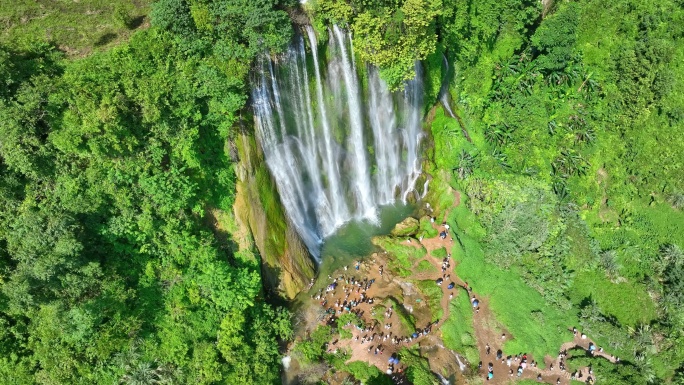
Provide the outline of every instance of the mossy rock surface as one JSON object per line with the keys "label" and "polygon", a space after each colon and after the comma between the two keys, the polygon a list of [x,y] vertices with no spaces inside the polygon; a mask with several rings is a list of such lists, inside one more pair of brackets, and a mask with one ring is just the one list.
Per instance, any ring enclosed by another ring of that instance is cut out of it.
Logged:
{"label": "mossy rock surface", "polygon": [[426,256],[427,252],[424,246],[416,241],[410,242],[397,238],[386,236],[377,236],[370,239],[373,244],[380,247],[393,257],[388,261],[388,268],[402,276],[410,276],[414,263]]}
{"label": "mossy rock surface", "polygon": [[408,217],[395,226],[395,228],[391,232],[391,236],[408,236],[416,234],[419,229],[420,225],[419,221],[412,217]]}
{"label": "mossy rock surface", "polygon": [[423,216],[419,222],[419,235],[425,238],[432,238],[438,236],[438,230],[433,227],[432,223],[431,218],[427,216]]}
{"label": "mossy rock surface", "polygon": [[262,265],[262,278],[267,288],[274,290],[285,299],[292,299],[306,287],[315,272],[313,261],[307,249],[291,223],[287,219],[274,182],[267,170],[262,153],[253,135],[240,134],[236,141],[241,161],[237,167],[238,178],[235,211],[239,221],[248,227],[260,256]]}
{"label": "mossy rock surface", "polygon": [[436,258],[442,259],[446,257],[448,253],[445,247],[441,247],[441,248],[436,249],[431,252],[431,255]]}

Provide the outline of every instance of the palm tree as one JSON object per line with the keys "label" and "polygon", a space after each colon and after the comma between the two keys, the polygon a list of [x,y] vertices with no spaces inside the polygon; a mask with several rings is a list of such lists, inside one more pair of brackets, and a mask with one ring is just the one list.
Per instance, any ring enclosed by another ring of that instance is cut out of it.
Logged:
{"label": "palm tree", "polygon": [[498,161],[500,166],[505,169],[510,170],[511,168],[510,164],[507,161],[507,155],[499,150],[499,149],[495,148],[492,153],[492,156]]}
{"label": "palm tree", "polygon": [[611,282],[616,283],[620,280],[619,271],[621,267],[617,260],[617,253],[613,250],[608,250],[600,254],[600,263],[606,272]]}
{"label": "palm tree", "polygon": [[684,254],[679,246],[675,244],[666,244],[660,248],[660,257],[659,263],[656,267],[656,271],[660,274],[662,274],[671,266],[680,265],[684,263]]}
{"label": "palm tree", "polygon": [[563,150],[559,156],[553,161],[552,166],[554,173],[562,178],[566,178],[573,175],[579,176],[584,175],[589,167],[589,163],[578,153],[572,150]]}
{"label": "palm tree", "polygon": [[547,85],[556,85],[560,84],[561,80],[561,74],[558,72],[554,71],[547,75],[544,79]]}
{"label": "palm tree", "polygon": [[591,127],[585,126],[575,132],[575,144],[587,144],[592,142],[596,139],[595,130]]}
{"label": "palm tree", "polygon": [[581,308],[580,313],[580,319],[585,329],[588,329],[588,325],[605,322],[606,318],[603,314],[602,310],[597,303],[593,298],[589,298],[589,302]]}
{"label": "palm tree", "polygon": [[501,146],[506,144],[510,140],[512,136],[513,130],[508,124],[504,123],[503,124],[490,126],[485,129],[485,139],[491,144],[497,146]]}
{"label": "palm tree", "polygon": [[553,185],[552,183],[554,193],[557,195],[560,200],[564,200],[569,196],[569,192],[567,186],[565,182],[565,179],[559,177],[555,177],[554,180]]}
{"label": "palm tree", "polygon": [[683,194],[679,192],[674,192],[668,196],[668,200],[672,206],[676,209],[683,209],[684,207],[684,194]]}
{"label": "palm tree", "polygon": [[452,169],[453,172],[457,172],[459,180],[463,180],[472,175],[475,166],[476,160],[476,156],[469,153],[462,149],[459,155],[457,166]]}

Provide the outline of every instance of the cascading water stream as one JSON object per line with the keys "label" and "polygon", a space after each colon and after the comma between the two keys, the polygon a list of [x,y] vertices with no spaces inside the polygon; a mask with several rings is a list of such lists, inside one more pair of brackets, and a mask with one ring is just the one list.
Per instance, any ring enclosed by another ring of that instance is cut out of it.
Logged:
{"label": "cascading water stream", "polygon": [[[406,200],[420,174],[419,148],[421,135],[422,84],[420,66],[416,65],[417,78],[406,83],[404,92],[390,92],[374,67],[355,64],[351,35],[335,25],[329,31],[327,50],[328,63],[322,62],[318,53],[318,41],[312,27],[306,25],[305,30],[311,53],[307,55],[304,37],[297,35],[287,53],[275,59],[265,55],[260,61],[252,93],[257,137],[264,151],[267,165],[276,182],[281,199],[288,216],[312,254],[318,259],[323,240],[346,222],[353,220],[377,221],[378,207]],[[368,79],[363,88],[359,79]]]}
{"label": "cascading water stream", "polygon": [[357,208],[357,216],[374,220],[376,219],[376,207],[371,194],[370,173],[366,159],[366,150],[364,147],[362,110],[361,108],[358,81],[355,71],[352,64],[353,57],[348,57],[344,32],[335,24],[333,30],[340,53],[339,57],[341,64],[343,77],[349,106],[348,110],[350,122],[350,134],[348,139],[352,160],[354,184],[358,207]]}
{"label": "cascading water stream", "polygon": [[[442,85],[441,85],[438,98],[444,107],[444,108],[451,118],[455,118],[455,115],[452,110],[450,105],[449,98],[449,89],[448,76],[446,75],[442,80]],[[446,55],[443,54],[443,61],[445,69],[444,73],[448,74],[449,68],[449,64]]]}
{"label": "cascading water stream", "polygon": [[[340,186],[340,175],[335,148],[333,142],[332,133],[328,119],[323,93],[323,87],[318,59],[317,41],[315,33],[311,26],[307,25],[306,30],[312,52],[315,74],[317,100],[320,114],[320,124],[323,130],[322,134],[325,149],[324,154],[325,160],[324,165],[329,184],[328,188],[329,192],[329,196],[334,197],[344,196]],[[332,227],[336,228],[342,225],[349,217],[349,211],[345,199],[334,199],[332,202]]]}

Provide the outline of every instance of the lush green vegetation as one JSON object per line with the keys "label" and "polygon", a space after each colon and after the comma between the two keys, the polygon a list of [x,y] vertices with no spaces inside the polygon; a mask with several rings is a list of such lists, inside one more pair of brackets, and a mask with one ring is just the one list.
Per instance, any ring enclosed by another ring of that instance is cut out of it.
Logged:
{"label": "lush green vegetation", "polygon": [[336,330],[329,326],[320,325],[313,331],[309,337],[297,343],[294,349],[295,354],[297,354],[304,363],[310,363],[315,362],[323,358],[326,353],[326,346],[334,334]]}
{"label": "lush green vegetation", "polygon": [[[245,113],[250,69],[258,53],[283,51],[293,33],[290,16],[301,17],[294,1],[161,0],[153,5],[148,23],[149,1],[125,3],[84,0],[73,2],[4,2],[0,8],[3,30],[0,36],[0,342],[0,377],[12,383],[277,383],[279,340],[292,338],[288,312],[265,303],[258,257],[250,247],[238,248],[229,235],[218,236],[206,213],[219,211],[229,222],[236,189],[229,142]],[[684,149],[684,10],[679,0],[552,1],[546,10],[537,0],[436,0],[356,1],[312,0],[307,8],[318,31],[335,22],[353,31],[357,57],[381,67],[381,74],[393,89],[415,74],[415,60],[423,60],[432,144],[426,168],[433,178],[428,196],[437,217],[453,204],[452,187],[462,192],[461,204],[450,215],[458,274],[486,298],[499,322],[513,335],[505,349],[553,355],[566,339],[567,328],[576,325],[625,363],[617,366],[587,357],[573,357],[571,365],[591,363],[606,383],[681,383],[684,371]],[[406,277],[427,251],[390,236],[374,240],[393,257],[388,267]],[[336,331],[324,327],[296,346],[307,361],[327,359],[323,347]],[[401,353],[413,383],[435,382],[422,356],[408,350]],[[448,321],[443,332],[447,344],[474,356],[468,330]],[[283,216],[269,183],[259,184],[258,195],[269,219]],[[457,120],[432,107],[443,82],[449,83]],[[349,369],[354,377],[370,382],[388,379],[357,363]],[[406,330],[415,326],[398,299],[390,299]],[[285,248],[285,231],[275,224],[269,248]],[[449,311],[467,320],[468,304],[460,294]],[[420,221],[420,235],[435,235],[426,218]],[[259,183],[270,178],[263,168],[255,173]],[[423,288],[436,299],[433,282]]]}
{"label": "lush green vegetation", "polygon": [[[249,383],[262,384],[279,382],[279,340],[292,337],[288,312],[268,305],[263,298],[259,262],[250,248],[238,249],[228,234],[218,238],[206,212],[232,212],[235,178],[225,143],[247,99],[246,73],[255,54],[262,50],[284,48],[290,30],[287,14],[271,2],[259,3],[259,10],[228,2],[202,3],[206,9],[188,9],[183,1],[158,2],[154,7],[153,27],[134,34],[128,43],[70,62],[58,48],[86,53],[100,36],[92,32],[94,24],[126,14],[135,17],[146,8],[89,2],[49,4],[38,11],[30,6],[2,6],[2,13],[13,12],[1,41],[14,43],[0,47],[0,137],[0,326],[0,378],[9,383]],[[58,26],[66,23],[89,34],[62,33]],[[73,22],[83,12],[90,10],[100,16]],[[234,23],[238,16],[250,19],[249,29]],[[203,17],[224,22],[211,25],[201,23]],[[288,33],[272,32],[286,25]],[[105,22],[104,30],[118,31]]]}
{"label": "lush green vegetation", "polygon": [[683,312],[678,309],[683,272],[684,216],[681,204],[684,142],[681,137],[684,102],[681,97],[684,11],[679,3],[670,0],[656,4],[627,0],[607,3],[589,0],[577,2],[557,2],[542,19],[537,3],[518,2],[518,7],[500,8],[504,2],[481,2],[473,8],[455,6],[459,18],[438,20],[439,39],[443,51],[457,69],[452,81],[452,98],[469,135],[466,139],[458,122],[437,110],[432,121],[436,169],[453,171],[447,179],[470,198],[449,217],[459,242],[452,252],[460,261],[456,272],[473,285],[475,290],[490,297],[490,303],[498,318],[517,338],[507,342],[507,349],[552,353],[565,338],[563,330],[576,324],[621,358],[627,364],[606,371],[604,379],[612,383],[659,383],[674,376],[684,358]]}
{"label": "lush green vegetation", "polygon": [[365,384],[374,385],[390,385],[394,383],[391,378],[374,366],[371,366],[364,362],[358,361],[353,361],[337,369],[349,372],[354,378]]}
{"label": "lush green vegetation", "polygon": [[406,348],[402,348],[398,355],[402,362],[404,364],[408,366],[406,373],[406,377],[413,385],[437,385],[440,383],[435,374],[430,371],[428,361],[425,357],[422,356],[417,348],[410,349]]}
{"label": "lush green vegetation", "polygon": [[416,329],[415,318],[413,314],[409,313],[403,305],[402,301],[400,301],[394,297],[390,297],[386,302],[391,306],[392,306],[393,310],[398,317],[401,323],[402,328],[402,332],[406,335],[413,333]]}
{"label": "lush green vegetation", "polygon": [[[441,306],[441,302],[443,295],[441,287],[437,285],[433,280],[423,280],[417,282],[417,286],[420,290],[427,298],[427,303],[431,313],[431,319],[433,322],[441,319],[443,315],[443,311]],[[445,285],[448,283],[444,283]]]}
{"label": "lush green vegetation", "polygon": [[106,49],[119,44],[126,39],[136,30],[150,25],[145,18],[152,1],[142,0],[131,2],[115,2],[99,0],[57,1],[40,2],[27,0],[0,0],[0,7],[0,44],[10,45],[18,49],[25,49],[37,41],[50,42],[71,57],[79,57],[87,55],[94,50]]}
{"label": "lush green vegetation", "polygon": [[389,269],[396,272],[403,277],[409,277],[412,273],[413,265],[425,256],[428,253],[424,246],[415,240],[412,242],[403,238],[399,238],[387,236],[379,236],[372,239],[373,244],[380,247],[393,257],[388,262]]}
{"label": "lush green vegetation", "polygon": [[423,272],[431,274],[435,274],[439,271],[433,264],[426,260],[423,260],[417,265],[416,270],[418,272]]}
{"label": "lush green vegetation", "polygon": [[448,253],[445,247],[441,247],[434,250],[430,253],[432,257],[440,259],[443,259],[447,257]]}
{"label": "lush green vegetation", "polygon": [[465,289],[460,288],[458,292],[449,304],[449,316],[440,329],[445,346],[453,350],[461,353],[473,366],[479,361],[479,353],[473,325],[473,311],[469,296]]}
{"label": "lush green vegetation", "polygon": [[438,235],[438,230],[434,229],[430,220],[426,215],[420,219],[419,224],[419,230],[417,234],[418,237],[432,238]]}

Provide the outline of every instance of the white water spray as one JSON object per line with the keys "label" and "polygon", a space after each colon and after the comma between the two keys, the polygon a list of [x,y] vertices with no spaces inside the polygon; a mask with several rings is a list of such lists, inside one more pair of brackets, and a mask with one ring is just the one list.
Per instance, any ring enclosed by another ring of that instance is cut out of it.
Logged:
{"label": "white water spray", "polygon": [[[286,54],[275,60],[266,56],[260,61],[252,93],[257,136],[265,155],[267,165],[276,182],[282,203],[291,221],[314,256],[319,257],[322,240],[351,219],[377,221],[377,208],[399,200],[405,201],[421,171],[419,149],[421,134],[422,85],[420,66],[416,66],[417,78],[406,83],[404,91],[392,93],[373,67],[363,65],[356,68],[351,35],[336,26],[331,29],[328,44],[328,63],[321,64],[318,53],[318,42],[313,28],[308,25],[305,29],[311,53],[307,55],[303,36],[297,36]],[[358,71],[366,70],[367,87],[361,88]]]}

